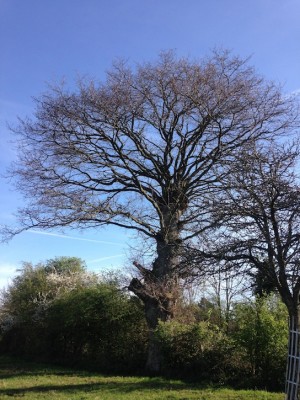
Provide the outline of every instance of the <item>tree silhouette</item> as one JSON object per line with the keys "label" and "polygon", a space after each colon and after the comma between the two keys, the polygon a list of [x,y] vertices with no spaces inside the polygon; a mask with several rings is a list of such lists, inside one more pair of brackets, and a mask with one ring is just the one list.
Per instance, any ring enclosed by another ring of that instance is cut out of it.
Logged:
{"label": "tree silhouette", "polygon": [[212,192],[218,187],[219,176],[234,157],[236,151],[250,141],[263,140],[273,135],[281,135],[292,129],[294,118],[293,100],[281,95],[281,91],[272,83],[266,82],[243,60],[221,51],[199,62],[177,57],[171,52],[162,53],[156,62],[142,64],[131,70],[125,63],[117,63],[108,73],[105,83],[80,82],[76,93],[57,86],[36,100],[35,118],[22,121],[18,129],[19,157],[12,169],[13,176],[17,177],[17,187],[30,202],[19,211],[19,228],[6,230],[6,238],[29,228],[52,228],[68,226],[81,229],[111,225],[138,232],[156,244],[156,257],[149,269],[136,262],[140,277],[133,279],[129,287],[143,302],[150,333],[148,367],[152,372],[160,369],[160,351],[153,335],[159,319],[165,320],[172,318],[180,290],[177,282],[188,272],[181,261],[184,247],[211,225],[207,205]]}

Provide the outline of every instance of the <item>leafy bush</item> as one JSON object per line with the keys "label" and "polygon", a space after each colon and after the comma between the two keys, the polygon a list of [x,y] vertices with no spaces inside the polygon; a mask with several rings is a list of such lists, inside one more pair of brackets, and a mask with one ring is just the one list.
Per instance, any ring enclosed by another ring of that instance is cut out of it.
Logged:
{"label": "leafy bush", "polygon": [[30,353],[35,354],[40,354],[43,350],[44,343],[40,338],[44,337],[45,323],[47,312],[53,301],[64,293],[69,292],[73,289],[86,286],[91,284],[95,284],[97,277],[86,272],[83,261],[77,258],[71,257],[61,257],[52,260],[48,260],[45,264],[41,263],[34,266],[30,263],[24,263],[19,275],[15,277],[11,285],[1,293],[0,324],[0,331],[2,338],[0,349],[19,355]]}
{"label": "leafy bush", "polygon": [[[148,334],[141,302],[123,290],[119,276],[109,274],[101,277],[86,272],[83,261],[75,258],[58,258],[36,266],[26,263],[9,288],[2,293],[0,312],[0,352],[30,358],[83,366],[107,372],[135,373],[142,371],[145,364]],[[180,321],[161,322],[155,332],[163,353],[162,373],[169,376],[235,385],[241,387],[258,387],[270,389],[283,389],[288,333],[286,309],[274,294],[273,295],[236,303],[230,313],[231,317],[228,325],[217,325],[218,318],[214,318],[216,309],[214,303],[202,299],[199,305],[191,304],[184,311]]]}
{"label": "leafy bush", "polygon": [[78,290],[68,294],[54,302],[48,313],[48,339],[51,343],[52,357],[57,360],[64,361],[68,360],[73,362],[95,367],[107,372],[126,371],[134,371],[143,367],[145,362],[146,334],[146,327],[142,308],[140,302],[135,298],[131,298],[126,295],[118,288],[111,284],[102,283],[94,287]]}
{"label": "leafy bush", "polygon": [[165,374],[204,380],[221,383],[225,383],[240,387],[258,387],[273,390],[282,390],[284,381],[287,350],[288,329],[287,322],[287,313],[285,307],[276,296],[271,296],[237,303],[232,311],[233,318],[230,322],[230,330],[225,332],[221,328],[209,321],[202,321],[197,323],[185,324],[174,321],[160,323],[156,333],[162,347],[164,357],[163,368]]}
{"label": "leafy bush", "polygon": [[80,259],[62,257],[34,266],[29,263],[24,264],[23,268],[8,289],[2,293],[2,303],[0,311],[0,352],[38,359],[57,361],[64,363],[71,363],[82,364],[86,367],[100,368],[104,371],[131,371],[141,368],[145,363],[146,336],[146,329],[143,311],[140,301],[131,297],[119,288],[119,279],[114,276],[99,277],[86,271]]}
{"label": "leafy bush", "polygon": [[288,333],[288,315],[285,307],[276,295],[272,295],[267,297],[257,298],[255,300],[237,304],[234,311],[236,327],[233,336],[237,346],[243,358],[244,362],[250,363],[250,381],[249,386],[255,385],[261,387],[265,387],[269,389],[275,390],[283,388],[286,364]]}
{"label": "leafy bush", "polygon": [[164,357],[163,364],[164,372],[169,375],[173,375],[222,383],[226,382],[230,378],[237,375],[239,372],[235,367],[237,354],[236,354],[233,341],[216,326],[206,321],[187,325],[172,321],[161,323],[157,330],[157,335],[160,341],[163,351]]}

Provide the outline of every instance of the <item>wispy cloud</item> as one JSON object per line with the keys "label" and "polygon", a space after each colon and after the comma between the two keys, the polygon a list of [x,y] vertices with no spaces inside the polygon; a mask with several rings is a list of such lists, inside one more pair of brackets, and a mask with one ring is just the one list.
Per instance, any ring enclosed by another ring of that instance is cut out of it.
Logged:
{"label": "wispy cloud", "polygon": [[105,244],[109,245],[122,246],[125,244],[123,243],[114,242],[98,240],[83,238],[66,235],[55,233],[41,231],[35,230],[29,230],[26,232],[30,233],[42,235],[46,235],[60,238],[67,239],[83,241],[97,243]]}
{"label": "wispy cloud", "polygon": [[296,97],[300,96],[300,88],[295,90],[291,92],[290,92],[285,95],[285,98],[290,99],[294,99]]}
{"label": "wispy cloud", "polygon": [[11,281],[12,279],[17,273],[18,266],[16,265],[11,264],[7,263],[1,263],[0,266],[0,289],[7,286]]}
{"label": "wispy cloud", "polygon": [[297,95],[295,96],[300,95],[300,88],[298,89],[297,89],[291,92],[291,95]]}

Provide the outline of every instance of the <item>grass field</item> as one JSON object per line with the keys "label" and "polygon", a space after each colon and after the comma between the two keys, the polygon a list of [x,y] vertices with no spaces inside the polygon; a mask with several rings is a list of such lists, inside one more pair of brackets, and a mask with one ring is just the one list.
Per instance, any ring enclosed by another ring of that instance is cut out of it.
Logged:
{"label": "grass field", "polygon": [[134,377],[106,376],[91,373],[22,362],[6,358],[0,358],[0,400],[4,399],[59,400],[131,400],[280,400],[284,398],[283,394],[258,391],[236,391],[228,389],[205,388],[195,385],[187,384],[181,381],[169,380],[158,378]]}

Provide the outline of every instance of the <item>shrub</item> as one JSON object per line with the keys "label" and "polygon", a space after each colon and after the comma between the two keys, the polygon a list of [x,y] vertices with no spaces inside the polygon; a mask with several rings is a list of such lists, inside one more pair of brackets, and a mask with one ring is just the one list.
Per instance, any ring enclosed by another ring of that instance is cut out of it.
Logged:
{"label": "shrub", "polygon": [[103,283],[91,288],[74,291],[57,300],[49,310],[48,319],[48,335],[53,351],[52,355],[56,360],[73,362],[100,369],[106,372],[123,372],[136,371],[144,366],[146,342],[146,327],[142,308],[140,302],[135,298],[130,298],[114,285]]}
{"label": "shrub", "polygon": [[163,364],[164,373],[168,375],[174,375],[215,382],[222,383],[226,382],[240,372],[236,366],[236,360],[239,356],[235,351],[234,342],[216,326],[206,321],[190,324],[183,324],[173,321],[163,323],[161,322],[157,330],[157,335],[162,346],[164,359]]}
{"label": "shrub", "polygon": [[82,262],[75,258],[62,257],[34,266],[29,263],[24,264],[21,274],[14,279],[12,284],[2,295],[2,304],[0,310],[0,352],[7,353],[34,359],[58,361],[64,363],[73,363],[100,369],[105,372],[116,371],[129,372],[144,367],[146,343],[147,337],[143,310],[140,302],[136,297],[131,297],[119,287],[120,278],[110,275],[99,277],[86,271]]}
{"label": "shrub", "polygon": [[233,334],[234,339],[244,361],[250,364],[250,377],[249,386],[256,386],[266,388],[270,390],[283,390],[287,352],[288,328],[287,320],[288,320],[287,312],[285,307],[275,294],[267,297],[257,298],[255,300],[237,304],[234,311],[236,328]]}

